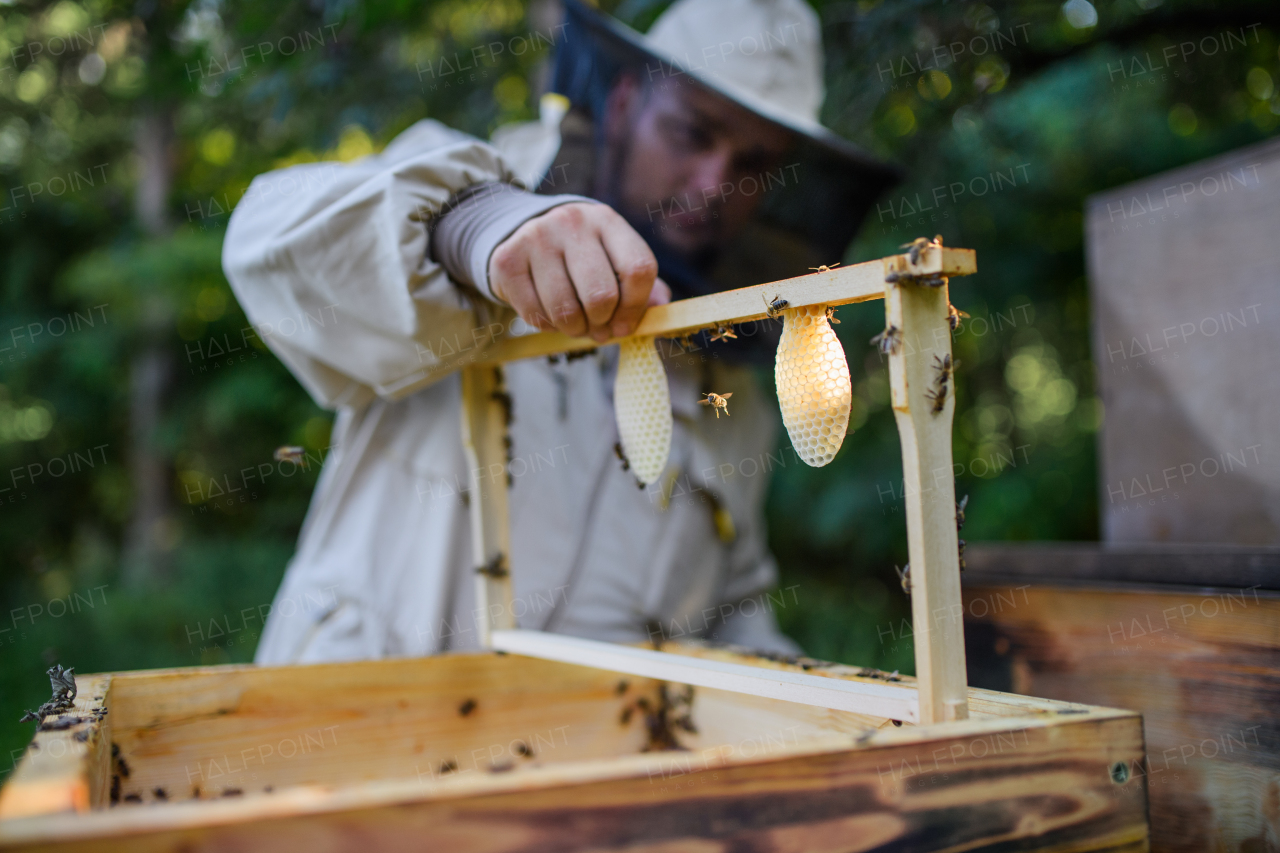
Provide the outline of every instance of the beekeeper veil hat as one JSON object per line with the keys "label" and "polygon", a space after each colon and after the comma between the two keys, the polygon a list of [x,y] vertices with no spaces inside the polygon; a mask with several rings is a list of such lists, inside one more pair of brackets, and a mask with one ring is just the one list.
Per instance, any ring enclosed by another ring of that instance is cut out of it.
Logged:
{"label": "beekeeper veil hat", "polygon": [[793,132],[800,142],[797,168],[789,186],[770,194],[760,216],[806,240],[817,253],[833,261],[839,258],[877,196],[901,179],[900,170],[871,157],[820,123],[819,116],[824,98],[822,41],[818,15],[802,0],[676,0],[644,35],[574,0],[566,0],[564,41],[558,49],[552,88],[596,117],[602,116],[605,100],[617,76],[625,70],[654,85],[695,81],[752,112]]}

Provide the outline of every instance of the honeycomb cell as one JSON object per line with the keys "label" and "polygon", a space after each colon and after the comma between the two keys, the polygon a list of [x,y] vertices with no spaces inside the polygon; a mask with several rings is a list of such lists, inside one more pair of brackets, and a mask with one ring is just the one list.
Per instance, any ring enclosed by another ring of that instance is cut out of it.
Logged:
{"label": "honeycomb cell", "polygon": [[793,446],[802,460],[812,467],[823,467],[833,459],[843,442],[848,426],[852,394],[850,374],[843,348],[828,321],[825,306],[809,306],[783,310],[783,330],[775,361],[775,378],[782,416]]}
{"label": "honeycomb cell", "polygon": [[620,356],[614,395],[616,419],[623,449],[634,473],[646,485],[656,481],[665,467],[670,449],[673,422],[667,378],[652,337],[631,337],[620,341]]}

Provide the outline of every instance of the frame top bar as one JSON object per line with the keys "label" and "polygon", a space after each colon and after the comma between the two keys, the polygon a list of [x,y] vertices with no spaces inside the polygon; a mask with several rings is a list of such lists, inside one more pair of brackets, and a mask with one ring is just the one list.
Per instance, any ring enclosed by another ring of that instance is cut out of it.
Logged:
{"label": "frame top bar", "polygon": [[[820,305],[836,306],[884,298],[886,272],[891,269],[921,275],[963,276],[976,272],[976,255],[972,249],[931,247],[923,252],[919,264],[911,266],[905,254],[817,272],[799,277],[691,298],[648,308],[632,336],[674,337],[714,328],[718,325],[748,322],[765,318],[767,303],[777,297],[784,299],[793,308]],[[614,338],[602,345],[589,338],[576,338],[557,332],[545,332],[498,340],[476,362],[490,364],[594,348],[618,341]]]}

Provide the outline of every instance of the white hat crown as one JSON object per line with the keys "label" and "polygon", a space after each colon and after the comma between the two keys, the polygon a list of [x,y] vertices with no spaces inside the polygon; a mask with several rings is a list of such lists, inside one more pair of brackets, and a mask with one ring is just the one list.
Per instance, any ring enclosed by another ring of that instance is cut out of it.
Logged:
{"label": "white hat crown", "polygon": [[822,42],[818,16],[803,0],[679,0],[658,18],[644,39],[648,49],[680,70],[711,84],[756,110],[802,127],[816,125],[824,95]]}

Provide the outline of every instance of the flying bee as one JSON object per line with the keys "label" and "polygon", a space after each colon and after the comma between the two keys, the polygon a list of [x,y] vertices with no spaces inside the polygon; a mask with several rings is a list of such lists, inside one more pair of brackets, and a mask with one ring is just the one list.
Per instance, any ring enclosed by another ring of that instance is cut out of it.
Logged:
{"label": "flying bee", "polygon": [[275,460],[279,462],[289,461],[297,465],[302,463],[306,452],[302,446],[281,446],[276,449],[273,455]]}
{"label": "flying bee", "polygon": [[629,462],[620,442],[615,442],[614,449],[615,454],[621,462],[623,471],[627,471],[630,467]]}
{"label": "flying bee", "polygon": [[896,354],[901,344],[901,332],[896,326],[890,325],[881,333],[871,339],[870,343],[878,348],[881,353],[885,355],[889,355]]}
{"label": "flying bee", "polygon": [[910,564],[908,563],[900,570],[895,564],[894,569],[899,579],[901,587],[907,595],[911,595]]}
{"label": "flying bee", "polygon": [[969,313],[958,310],[954,305],[948,304],[948,321],[952,331],[957,330],[962,319],[966,319],[970,317]]}
{"label": "flying bee", "polygon": [[829,306],[825,308],[826,318],[832,325],[840,324],[840,320],[836,318],[835,313],[837,309],[835,306]]}
{"label": "flying bee", "polygon": [[945,385],[951,376],[954,367],[958,366],[958,362],[953,362],[951,354],[946,354],[941,358],[934,356],[935,368],[938,372],[938,377],[936,381],[941,385]]}
{"label": "flying bee", "polygon": [[722,395],[711,392],[708,392],[705,399],[699,400],[699,404],[712,406],[718,420],[719,412],[722,408],[728,417],[729,415],[727,407],[729,398],[732,397],[732,392],[726,393]]}
{"label": "flying bee", "polygon": [[932,413],[936,415],[940,413],[944,410],[946,402],[948,389],[946,383],[941,383],[936,391],[930,391],[925,393],[925,397],[932,402]]}
{"label": "flying bee", "polygon": [[762,299],[764,299],[766,304],[766,315],[771,319],[775,319],[779,316],[780,312],[789,306],[789,302],[776,294],[773,300],[769,300],[762,295]]}
{"label": "flying bee", "polygon": [[908,249],[908,255],[909,261],[912,266],[918,265],[920,260],[921,254],[928,248],[941,248],[942,244],[942,235],[936,235],[934,239],[931,241],[924,237],[917,238],[911,242],[903,244],[899,247]]}
{"label": "flying bee", "polygon": [[965,511],[969,498],[967,494],[956,504],[956,512],[957,532],[963,528],[965,521]]}
{"label": "flying bee", "polygon": [[811,267],[810,270],[818,272],[827,272],[833,270],[841,265],[839,262],[831,265],[821,265],[817,267]]}
{"label": "flying bee", "polygon": [[710,341],[714,342],[732,339],[737,339],[737,335],[731,325],[719,324],[714,332],[710,336]]}

